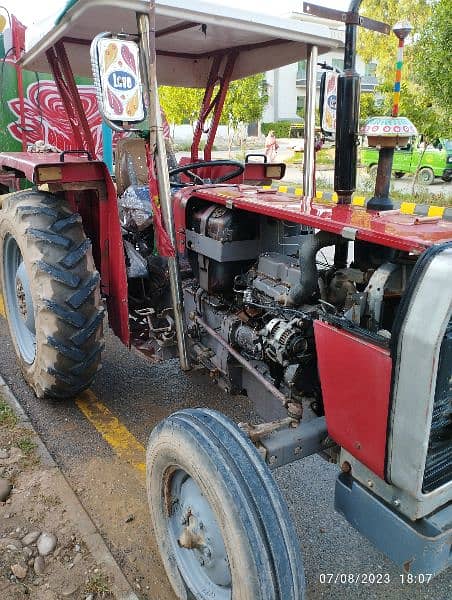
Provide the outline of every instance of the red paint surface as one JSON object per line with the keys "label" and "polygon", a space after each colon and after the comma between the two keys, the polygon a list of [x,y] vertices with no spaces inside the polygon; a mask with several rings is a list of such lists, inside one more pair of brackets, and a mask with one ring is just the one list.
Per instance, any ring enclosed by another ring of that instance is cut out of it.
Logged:
{"label": "red paint surface", "polygon": [[339,444],[380,477],[384,479],[387,427],[392,364],[389,350],[382,348],[342,330],[320,321],[315,321],[314,326],[319,371],[328,433]]}
{"label": "red paint surface", "polygon": [[[59,161],[59,155],[55,153],[0,153],[0,166],[6,166],[24,172],[27,179],[39,184],[38,167],[57,167],[61,174],[55,179],[55,183],[66,183],[70,189],[65,193],[68,200],[81,214],[85,230],[93,245],[93,254],[96,260],[96,265],[101,275],[101,291],[107,298],[109,321],[111,328],[124,344],[129,345],[130,339],[128,316],[128,292],[125,259],[117,205],[117,196],[115,187],[105,164],[99,161],[88,161],[85,156],[66,155],[64,164]],[[70,191],[71,182],[102,182],[105,186],[105,196],[99,198],[97,192],[88,189],[81,192]]]}

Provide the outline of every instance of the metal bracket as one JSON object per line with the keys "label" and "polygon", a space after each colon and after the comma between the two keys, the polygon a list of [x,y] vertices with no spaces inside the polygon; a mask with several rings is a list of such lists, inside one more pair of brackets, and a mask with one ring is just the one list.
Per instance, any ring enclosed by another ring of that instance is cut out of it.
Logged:
{"label": "metal bracket", "polygon": [[250,437],[262,454],[269,467],[273,469],[298,460],[310,455],[324,451],[335,444],[328,436],[325,417],[317,417],[308,421],[302,421],[294,427],[297,421],[289,417],[274,422],[251,426],[247,424],[240,425]]}
{"label": "metal bracket", "polygon": [[351,11],[347,12],[316,5],[305,2],[303,4],[303,11],[308,14],[331,20],[339,21],[348,24],[358,25],[366,29],[389,35],[391,30],[390,26],[388,24],[365,17]]}

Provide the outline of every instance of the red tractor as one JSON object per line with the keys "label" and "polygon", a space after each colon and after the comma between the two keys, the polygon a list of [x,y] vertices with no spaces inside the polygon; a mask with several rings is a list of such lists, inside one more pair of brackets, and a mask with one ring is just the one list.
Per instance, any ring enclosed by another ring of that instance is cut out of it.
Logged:
{"label": "red tractor", "polygon": [[[334,505],[353,525],[410,574],[435,574],[451,565],[452,521],[452,223],[437,216],[404,213],[393,207],[388,196],[392,143],[404,135],[382,136],[380,168],[372,208],[354,205],[359,106],[359,78],[354,69],[357,24],[388,32],[386,26],[358,17],[359,0],[353,0],[348,13],[329,15],[346,22],[345,69],[337,81],[335,204],[319,203],[315,193],[315,98],[318,55],[340,45],[326,27],[239,12],[201,2],[129,0],[76,0],[48,27],[28,30],[18,68],[44,72],[50,66],[73,132],[72,151],[0,153],[1,172],[23,189],[0,197],[0,269],[2,294],[11,335],[22,371],[37,397],[73,397],[92,384],[101,359],[105,305],[110,327],[123,343],[156,362],[178,356],[182,370],[203,367],[228,393],[249,395],[265,423],[236,425],[220,413],[208,410],[181,410],[160,423],[151,434],[147,455],[149,507],[164,565],[177,597],[187,599],[296,600],[304,597],[304,575],[296,534],[270,470],[317,452],[340,466]],[[229,83],[236,79],[278,67],[307,58],[303,197],[274,191],[269,184],[284,175],[284,164],[211,159],[211,151]],[[206,88],[189,158],[177,163],[165,136],[157,84]],[[98,157],[73,75],[94,76],[103,121],[114,130],[128,133],[116,145],[114,178]],[[203,158],[199,156],[199,141],[210,119]],[[306,13],[320,10],[307,3]]]}

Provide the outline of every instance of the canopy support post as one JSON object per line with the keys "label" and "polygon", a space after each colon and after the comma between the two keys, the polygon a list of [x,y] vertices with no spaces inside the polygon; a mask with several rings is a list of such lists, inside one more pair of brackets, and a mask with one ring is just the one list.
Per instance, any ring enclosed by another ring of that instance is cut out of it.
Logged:
{"label": "canopy support post", "polygon": [[[149,14],[137,14],[137,21],[140,38],[140,46],[147,77],[149,105],[148,112],[150,131],[150,149],[156,149],[155,155],[152,157],[156,165],[159,198],[165,227],[174,248],[176,248],[176,235],[172,207],[170,184],[165,143],[163,135],[163,125],[158,93],[156,67],[155,36],[155,0],[150,0],[150,9]],[[183,300],[179,267],[177,253],[173,256],[168,257],[168,266],[171,294],[180,364],[183,370],[190,370],[190,365],[187,348],[183,308]]]}
{"label": "canopy support post", "polygon": [[94,140],[83,108],[82,103],[63,41],[59,41],[51,48],[46,53],[47,58],[72,129],[76,146],[75,150],[88,150],[95,159],[96,151]]}
{"label": "canopy support post", "polygon": [[316,99],[316,82],[317,70],[318,50],[317,46],[309,45],[307,49],[306,95],[305,114],[304,156],[303,171],[303,193],[304,197],[310,200],[315,196],[315,121]]}

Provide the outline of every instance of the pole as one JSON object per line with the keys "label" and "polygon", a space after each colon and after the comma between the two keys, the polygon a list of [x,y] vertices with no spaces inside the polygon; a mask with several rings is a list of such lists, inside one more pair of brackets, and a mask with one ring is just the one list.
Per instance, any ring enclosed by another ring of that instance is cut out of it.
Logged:
{"label": "pole", "polygon": [[303,196],[310,199],[315,196],[315,121],[316,99],[316,82],[317,70],[318,50],[317,46],[312,45],[308,45],[307,52],[306,98],[305,111],[304,157],[303,168]]}
{"label": "pole", "polygon": [[113,172],[113,162],[112,133],[112,129],[102,120],[102,130],[103,152],[103,160],[111,175]]}
{"label": "pole", "polygon": [[[140,35],[140,45],[148,78],[150,141],[150,147],[155,149],[155,162],[157,171],[158,189],[164,224],[173,246],[176,247],[176,238],[172,207],[170,184],[160,105],[159,101],[156,68],[155,33],[155,0],[150,0],[150,7],[149,14],[138,14],[138,28]],[[179,268],[177,256],[168,257],[168,266],[171,294],[180,364],[183,370],[189,370],[190,366],[186,342],[185,326],[183,314],[183,300]]]}

